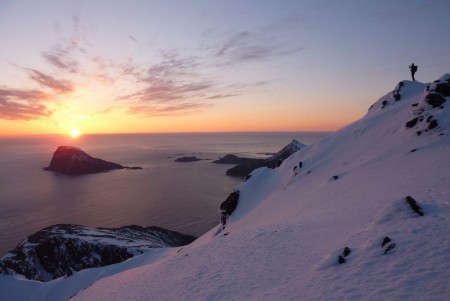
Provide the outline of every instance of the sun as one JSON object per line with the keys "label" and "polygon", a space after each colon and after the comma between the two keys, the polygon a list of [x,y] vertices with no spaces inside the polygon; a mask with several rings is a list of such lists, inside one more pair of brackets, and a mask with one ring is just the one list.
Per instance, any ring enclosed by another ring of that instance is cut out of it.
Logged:
{"label": "sun", "polygon": [[70,131],[70,135],[72,138],[76,138],[81,134],[79,130],[75,128]]}

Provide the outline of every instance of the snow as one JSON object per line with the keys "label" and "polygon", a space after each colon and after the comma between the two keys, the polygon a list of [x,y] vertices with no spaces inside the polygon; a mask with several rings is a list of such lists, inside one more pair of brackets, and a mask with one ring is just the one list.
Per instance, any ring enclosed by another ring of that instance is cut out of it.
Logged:
{"label": "snow", "polygon": [[[276,169],[261,168],[254,171],[249,179],[236,187],[240,192],[238,208],[230,217],[223,231],[219,225],[186,247],[154,250],[117,265],[78,272],[74,276],[42,284],[9,276],[0,277],[0,289],[5,300],[63,300],[79,292],[70,300],[450,300],[450,159],[450,111],[449,96],[443,108],[432,108],[424,102],[427,83],[404,81],[400,89],[401,100],[394,100],[391,92],[380,98],[363,118],[311,146],[304,147],[287,159]],[[440,126],[426,131],[426,120],[412,128],[407,128],[404,124],[418,114],[434,117]],[[424,217],[414,213],[406,202],[407,195],[413,197],[424,212]],[[352,250],[342,265],[337,262],[346,246]],[[384,237],[389,237],[391,242],[382,247]],[[389,244],[396,247],[387,252]],[[301,161],[303,167],[294,169]]]}

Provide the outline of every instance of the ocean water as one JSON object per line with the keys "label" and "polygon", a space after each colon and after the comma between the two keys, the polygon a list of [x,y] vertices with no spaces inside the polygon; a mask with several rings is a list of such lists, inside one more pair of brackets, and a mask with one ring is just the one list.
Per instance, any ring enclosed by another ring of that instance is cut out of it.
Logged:
{"label": "ocean water", "polygon": [[[65,136],[53,135],[10,138],[0,138],[0,256],[12,249],[22,240],[44,227],[60,223],[69,223],[97,227],[118,227],[126,225],[158,226],[188,234],[199,236],[219,223],[218,207],[242,180],[227,176],[225,172],[231,165],[212,164],[211,161],[230,153],[246,157],[264,157],[276,152],[296,138],[304,144],[312,144],[330,134],[322,132],[290,132],[286,133],[223,133],[84,135],[74,139]],[[71,145],[79,147],[91,156],[129,166],[142,166],[143,170],[118,170],[97,174],[77,176],[68,176],[42,170],[42,168],[49,165],[53,153],[59,145]],[[185,163],[173,161],[181,156],[196,156],[205,160]]]}

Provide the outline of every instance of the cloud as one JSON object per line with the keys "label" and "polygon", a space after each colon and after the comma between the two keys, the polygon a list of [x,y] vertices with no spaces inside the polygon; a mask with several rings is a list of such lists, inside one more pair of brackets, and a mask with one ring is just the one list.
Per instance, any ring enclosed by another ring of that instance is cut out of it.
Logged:
{"label": "cloud", "polygon": [[179,102],[172,104],[161,104],[139,105],[135,105],[130,107],[127,114],[134,115],[144,118],[150,116],[154,117],[165,116],[175,116],[186,115],[190,114],[197,113],[208,107],[212,107],[213,104],[200,103],[196,102]]}
{"label": "cloud", "polygon": [[127,113],[141,117],[148,116],[169,116],[187,114],[193,113],[214,105],[211,95],[218,95],[218,84],[200,73],[198,69],[202,64],[199,58],[186,56],[182,56],[177,52],[162,52],[160,61],[150,65],[143,69],[135,68],[131,65],[123,69],[127,76],[131,76],[140,87],[136,92],[116,98],[118,100],[124,102],[130,107]]}
{"label": "cloud", "polygon": [[68,39],[62,39],[58,42],[49,50],[41,52],[42,57],[52,66],[58,70],[61,71],[73,73],[77,73],[80,67],[80,63],[76,57],[78,53],[86,54],[86,49],[82,45],[82,39],[79,33],[81,27],[81,23],[80,18],[75,14],[72,18],[72,28],[73,32]]}
{"label": "cloud", "polygon": [[151,65],[148,69],[148,75],[151,77],[165,77],[184,76],[188,75],[191,76],[195,74],[198,67],[202,65],[199,59],[193,56],[187,57],[180,57],[180,55],[174,52],[166,52],[162,54],[162,59],[159,63]]}
{"label": "cloud", "polygon": [[54,67],[60,70],[75,73],[78,71],[80,63],[72,57],[71,56],[69,51],[63,49],[57,46],[55,48],[49,51],[44,51],[41,53],[43,58]]}
{"label": "cloud", "polygon": [[150,79],[147,87],[138,93],[139,99],[143,101],[148,101],[160,103],[173,101],[176,100],[181,100],[198,97],[199,98],[211,88],[214,87],[212,83],[205,82],[201,82],[179,83],[169,80],[152,80]]}
{"label": "cloud", "polygon": [[209,47],[213,50],[213,57],[225,60],[226,64],[237,64],[250,61],[259,61],[266,60],[270,58],[279,57],[289,55],[304,49],[303,47],[289,47],[282,43],[277,42],[276,38],[272,37],[269,30],[267,31],[259,31],[254,32],[246,31],[240,31],[231,33],[223,40],[215,45]]}
{"label": "cloud", "polygon": [[72,92],[74,89],[73,85],[70,81],[66,80],[58,80],[54,78],[39,71],[33,69],[29,69],[29,74],[31,79],[38,83],[42,86],[49,88],[55,92],[59,94],[66,94]]}
{"label": "cloud", "polygon": [[17,120],[31,120],[50,116],[52,112],[43,104],[41,102],[48,99],[49,95],[40,91],[31,90],[0,89],[0,119]]}

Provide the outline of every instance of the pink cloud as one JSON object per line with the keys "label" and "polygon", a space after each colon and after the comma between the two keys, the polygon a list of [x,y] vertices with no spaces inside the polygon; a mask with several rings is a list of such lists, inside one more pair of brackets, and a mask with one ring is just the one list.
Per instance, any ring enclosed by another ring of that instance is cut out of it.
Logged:
{"label": "pink cloud", "polygon": [[42,86],[49,88],[55,92],[58,93],[62,94],[66,94],[72,92],[74,89],[73,85],[70,81],[66,80],[58,80],[54,78],[39,71],[33,69],[29,69],[29,74],[31,79],[38,83]]}
{"label": "pink cloud", "polygon": [[31,120],[50,116],[52,112],[44,105],[41,102],[48,99],[48,95],[40,91],[30,90],[16,90],[0,89],[0,119],[17,120]]}

